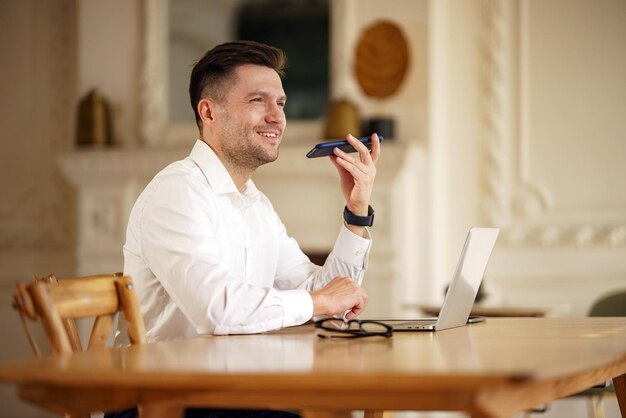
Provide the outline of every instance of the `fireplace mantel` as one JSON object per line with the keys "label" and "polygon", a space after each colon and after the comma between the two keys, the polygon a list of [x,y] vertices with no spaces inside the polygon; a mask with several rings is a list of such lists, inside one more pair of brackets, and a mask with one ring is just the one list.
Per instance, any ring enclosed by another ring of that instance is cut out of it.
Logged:
{"label": "fireplace mantel", "polygon": [[[422,244],[426,238],[426,204],[427,176],[425,151],[420,144],[388,141],[383,144],[382,155],[377,165],[378,173],[371,204],[376,210],[376,222],[372,230],[373,244],[365,286],[370,296],[367,316],[402,315],[400,308],[403,304],[415,303],[414,281],[426,268]],[[83,149],[61,152],[58,159],[62,172],[77,191],[77,275],[119,271],[123,268],[122,248],[128,216],[136,198],[151,178],[161,169],[171,162],[184,158],[192,147],[151,147],[123,149]],[[294,236],[305,251],[323,252],[331,249],[342,221],[341,212],[345,203],[340,193],[337,174],[333,165],[324,158],[309,160],[304,156],[313,144],[289,144],[282,147],[277,161],[259,169],[253,179],[257,185],[270,199],[283,220],[290,235]]]}

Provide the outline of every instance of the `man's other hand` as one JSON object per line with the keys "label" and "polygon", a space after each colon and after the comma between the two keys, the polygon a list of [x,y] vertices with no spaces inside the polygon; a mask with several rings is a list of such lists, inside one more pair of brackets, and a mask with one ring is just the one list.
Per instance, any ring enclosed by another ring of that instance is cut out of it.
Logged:
{"label": "man's other hand", "polygon": [[345,319],[351,319],[363,312],[367,303],[368,297],[364,289],[348,277],[336,277],[320,290],[310,292],[313,301],[314,309],[313,316],[330,316],[342,314],[347,311]]}

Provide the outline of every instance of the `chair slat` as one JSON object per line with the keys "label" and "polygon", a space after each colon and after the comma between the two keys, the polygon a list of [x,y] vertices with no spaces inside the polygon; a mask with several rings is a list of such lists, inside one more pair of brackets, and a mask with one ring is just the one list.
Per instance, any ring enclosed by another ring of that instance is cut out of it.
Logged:
{"label": "chair slat", "polygon": [[140,310],[139,302],[131,278],[128,276],[122,276],[116,283],[117,288],[120,298],[121,308],[126,319],[127,331],[131,344],[143,344],[147,343],[147,339],[146,335],[145,326]]}
{"label": "chair slat", "polygon": [[73,351],[81,351],[83,350],[76,323],[73,318],[64,318],[63,321],[64,327],[68,336],[70,343],[72,347]]}
{"label": "chair slat", "polygon": [[42,357],[42,352],[30,329],[29,321],[35,321],[37,318],[34,304],[27,288],[26,284],[19,282],[16,285],[16,292],[13,299],[13,308],[17,310],[24,330],[32,350],[37,357]]}
{"label": "chair slat", "polygon": [[100,315],[95,318],[90,337],[88,345],[88,349],[104,347],[106,344],[112,328],[114,316],[113,314],[108,314],[106,315]]}
{"label": "chair slat", "polygon": [[29,291],[33,299],[36,310],[42,319],[42,323],[49,343],[53,352],[58,353],[69,353],[73,351],[62,319],[55,307],[52,296],[50,291],[50,287],[55,285],[42,282],[39,282],[29,285]]}
{"label": "chair slat", "polygon": [[59,313],[62,317],[71,317],[76,318],[91,317],[104,314],[110,314],[120,311],[119,299],[115,282],[110,276],[90,278],[87,282],[79,278],[65,279],[59,282],[54,288],[52,295],[53,301]]}

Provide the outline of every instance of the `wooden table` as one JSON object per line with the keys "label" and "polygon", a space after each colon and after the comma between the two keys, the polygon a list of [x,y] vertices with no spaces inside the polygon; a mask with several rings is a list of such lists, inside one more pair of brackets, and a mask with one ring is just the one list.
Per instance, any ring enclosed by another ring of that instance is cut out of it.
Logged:
{"label": "wooden table", "polygon": [[509,417],[515,413],[579,391],[613,377],[622,415],[626,413],[626,318],[491,318],[484,323],[433,333],[396,333],[391,339],[323,340],[316,337],[317,330],[310,326],[296,327],[279,332],[260,335],[207,337],[158,343],[44,358],[15,360],[0,365],[0,380],[17,383],[22,399],[52,410],[71,410],[77,412],[127,407],[138,404],[146,405],[146,416],[157,416],[171,405],[274,408],[307,410],[307,414],[352,410],[463,410],[475,417]]}

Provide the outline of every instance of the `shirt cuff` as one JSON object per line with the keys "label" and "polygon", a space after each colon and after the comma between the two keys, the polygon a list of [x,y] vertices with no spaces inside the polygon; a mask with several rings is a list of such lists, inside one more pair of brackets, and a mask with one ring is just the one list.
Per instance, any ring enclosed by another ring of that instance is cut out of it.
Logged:
{"label": "shirt cuff", "polygon": [[371,239],[369,229],[365,228],[368,238],[364,238],[353,233],[343,223],[334,246],[333,251],[334,255],[346,263],[366,269],[369,252],[371,248]]}
{"label": "shirt cuff", "polygon": [[280,296],[283,302],[284,312],[284,320],[283,327],[301,325],[313,317],[313,303],[311,295],[307,290],[301,289],[294,289],[292,290],[288,290],[280,291]]}

